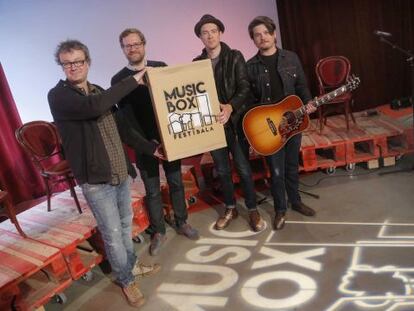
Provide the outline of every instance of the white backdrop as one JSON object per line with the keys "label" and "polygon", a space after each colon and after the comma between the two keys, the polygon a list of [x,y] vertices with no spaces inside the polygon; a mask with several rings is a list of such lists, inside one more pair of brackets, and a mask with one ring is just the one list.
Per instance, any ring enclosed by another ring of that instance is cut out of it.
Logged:
{"label": "white backdrop", "polygon": [[[0,59],[23,122],[35,120],[52,120],[47,101],[47,92],[64,76],[60,67],[55,64],[53,55],[58,42],[68,39],[78,39],[89,47],[92,59],[89,80],[106,88],[109,87],[111,77],[126,64],[118,42],[118,34],[127,27],[136,27],[143,31],[147,40],[147,54],[149,59],[161,60],[171,64],[188,63],[201,52],[202,44],[193,31],[195,23],[205,14],[211,14],[222,20],[226,28],[222,39],[232,47],[241,50],[247,60],[256,53],[256,49],[248,35],[247,26],[256,15],[266,15],[274,19],[278,26],[276,0],[273,0],[131,0],[73,0],[69,1],[55,0],[0,0]],[[280,46],[280,36],[278,32],[278,41]]]}

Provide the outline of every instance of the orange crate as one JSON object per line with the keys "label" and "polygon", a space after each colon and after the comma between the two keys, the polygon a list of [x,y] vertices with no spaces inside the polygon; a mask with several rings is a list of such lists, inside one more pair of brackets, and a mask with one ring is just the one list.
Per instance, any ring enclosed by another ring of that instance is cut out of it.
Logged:
{"label": "orange crate", "polygon": [[14,309],[25,310],[33,310],[47,303],[55,294],[63,292],[72,282],[66,263],[59,249],[38,242],[31,239],[26,239],[18,235],[0,228],[0,310],[10,310]]}
{"label": "orange crate", "polygon": [[[52,210],[48,213],[46,202],[40,204],[19,214],[18,219],[22,228],[27,235],[29,239],[54,247],[60,250],[67,264],[69,270],[73,279],[76,280],[86,273],[94,266],[102,261],[102,256],[92,250],[88,251],[77,247],[82,244],[96,232],[96,222],[90,210],[88,209],[87,204],[81,192],[77,193],[80,204],[83,210],[83,214],[79,214],[70,196],[69,190],[62,193],[52,198]],[[17,232],[13,225],[9,222],[5,222],[4,226],[8,231]]]}

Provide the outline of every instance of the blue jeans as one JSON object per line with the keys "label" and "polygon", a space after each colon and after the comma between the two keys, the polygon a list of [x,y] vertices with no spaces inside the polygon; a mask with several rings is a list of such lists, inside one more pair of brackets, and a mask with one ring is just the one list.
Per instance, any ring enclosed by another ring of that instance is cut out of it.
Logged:
{"label": "blue jeans", "polygon": [[136,257],[132,240],[132,220],[133,216],[132,212],[129,186],[130,182],[128,177],[128,179],[115,186],[108,184],[82,184],[81,187],[84,195],[96,219],[98,227],[103,239],[107,258],[109,261],[117,282],[123,287],[135,280],[132,274],[132,269],[136,261]]}
{"label": "blue jeans", "polygon": [[[137,165],[139,169],[141,177],[143,180],[146,192],[145,201],[148,210],[150,221],[150,226],[149,230],[151,234],[157,233],[166,234],[163,206],[160,185],[159,160],[154,157],[142,154],[137,156]],[[186,223],[188,216],[185,198],[185,193],[181,171],[181,161],[179,160],[170,162],[166,161],[162,161],[163,168],[165,173],[169,190],[170,199],[174,213],[174,219],[177,226],[178,227]]]}
{"label": "blue jeans", "polygon": [[301,144],[301,134],[298,134],[290,139],[285,145],[285,146],[276,153],[270,156],[266,156],[266,160],[269,166],[271,177],[271,191],[273,198],[275,211],[284,212],[287,210],[286,192],[289,200],[293,205],[301,201],[298,189],[299,185],[299,152]]}
{"label": "blue jeans", "polygon": [[236,170],[240,177],[241,186],[245,197],[245,204],[248,210],[256,210],[256,196],[251,168],[249,162],[246,158],[239,143],[235,134],[231,128],[225,126],[227,147],[211,151],[211,153],[217,173],[220,179],[225,206],[228,207],[235,206],[234,185],[232,178],[232,171],[229,157],[229,153],[231,153]]}

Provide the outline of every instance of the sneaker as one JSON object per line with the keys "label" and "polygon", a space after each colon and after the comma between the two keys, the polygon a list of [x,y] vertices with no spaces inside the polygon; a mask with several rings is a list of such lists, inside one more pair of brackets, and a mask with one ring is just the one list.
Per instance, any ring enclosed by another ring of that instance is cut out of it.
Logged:
{"label": "sneaker", "polygon": [[221,230],[227,227],[231,221],[232,220],[238,217],[238,212],[236,208],[235,207],[233,208],[226,208],[224,215],[220,217],[219,218],[216,222],[215,227],[216,230]]}
{"label": "sneaker", "polygon": [[184,224],[178,227],[177,232],[179,234],[183,235],[192,240],[197,240],[199,239],[199,235],[197,230],[193,228],[188,224]]}
{"label": "sneaker", "polygon": [[147,265],[142,263],[137,260],[132,270],[132,274],[136,277],[144,277],[149,276],[155,274],[161,270],[161,265],[157,264],[149,264]]}
{"label": "sneaker", "polygon": [[313,209],[306,205],[302,202],[299,202],[295,204],[292,204],[292,209],[306,216],[313,216],[317,213]]}
{"label": "sneaker", "polygon": [[261,217],[261,216],[257,210],[252,210],[254,211],[249,211],[249,223],[251,227],[254,232],[259,232],[265,229],[265,223]]}
{"label": "sneaker", "polygon": [[138,307],[142,306],[145,302],[145,298],[140,290],[137,282],[133,281],[128,285],[127,286],[122,288],[122,290],[129,304],[130,305],[134,307]]}
{"label": "sneaker", "polygon": [[156,256],[159,252],[163,243],[164,243],[166,239],[165,234],[162,234],[158,232],[154,234],[151,240],[149,250],[151,256]]}
{"label": "sneaker", "polygon": [[275,230],[279,230],[283,229],[284,226],[286,221],[286,213],[284,212],[278,212],[277,210],[274,220],[274,228]]}

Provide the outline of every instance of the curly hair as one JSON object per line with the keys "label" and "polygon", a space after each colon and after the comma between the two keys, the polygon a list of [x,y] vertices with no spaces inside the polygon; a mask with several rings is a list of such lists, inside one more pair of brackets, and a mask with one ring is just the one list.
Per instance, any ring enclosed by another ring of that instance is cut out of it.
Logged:
{"label": "curly hair", "polygon": [[79,41],[77,40],[68,39],[70,40],[62,41],[57,47],[54,56],[55,56],[55,60],[58,65],[62,65],[60,61],[59,55],[66,52],[70,52],[74,50],[82,50],[85,56],[85,59],[89,65],[91,62],[91,60],[89,52],[88,47]]}

